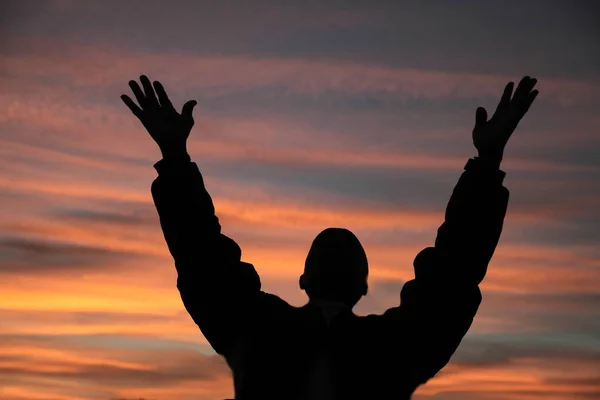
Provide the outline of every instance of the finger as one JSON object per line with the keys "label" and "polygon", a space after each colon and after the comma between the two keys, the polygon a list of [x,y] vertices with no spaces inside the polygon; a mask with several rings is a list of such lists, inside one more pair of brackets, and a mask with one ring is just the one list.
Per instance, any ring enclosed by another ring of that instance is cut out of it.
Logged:
{"label": "finger", "polygon": [[173,106],[164,88],[160,82],[158,81],[154,81],[154,88],[158,97],[161,106],[168,108],[173,109]]}
{"label": "finger", "polygon": [[133,80],[131,80],[130,82],[129,80],[129,85],[133,92],[141,108],[145,108],[147,104],[146,97],[139,86],[137,82]]}
{"label": "finger", "polygon": [[519,98],[514,100],[514,108],[513,117],[520,119],[523,117],[528,110],[532,102],[537,94],[531,98],[533,92],[530,92],[537,82],[537,79],[531,78],[524,84],[523,89]]}
{"label": "finger", "polygon": [[527,95],[529,91],[528,88],[530,84],[530,80],[531,80],[529,76],[524,76],[526,77],[523,77],[514,93],[513,100],[513,101],[517,102],[521,102],[526,95]]}
{"label": "finger", "polygon": [[531,105],[539,93],[539,91],[537,90],[533,90],[529,95],[527,98],[525,108],[523,114],[525,114],[529,109]]}
{"label": "finger", "polygon": [[135,116],[141,119],[142,113],[143,113],[142,109],[137,106],[129,96],[125,95],[121,95],[120,97],[122,100],[128,107]]}
{"label": "finger", "polygon": [[526,75],[519,84],[511,102],[511,105],[509,109],[508,116],[510,120],[518,122],[522,118],[526,112],[528,108],[527,100],[530,94],[531,88],[537,83],[537,79],[533,79]]}
{"label": "finger", "polygon": [[533,90],[530,94],[528,98],[528,103],[531,104],[532,104],[535,99],[539,93],[539,91],[537,90]]}
{"label": "finger", "polygon": [[531,91],[536,84],[537,83],[537,79],[533,78],[532,78],[530,82],[529,92],[530,91]]}
{"label": "finger", "polygon": [[509,82],[506,86],[505,88],[502,96],[500,102],[499,102],[495,112],[506,110],[510,104],[511,97],[513,90],[514,86],[514,82]]}
{"label": "finger", "polygon": [[476,129],[481,125],[487,122],[487,113],[486,109],[482,107],[478,107],[476,111],[476,115],[475,128]]}
{"label": "finger", "polygon": [[527,102],[527,100],[533,88],[537,82],[537,79],[533,78],[530,78],[523,90],[523,96],[522,100],[523,102]]}
{"label": "finger", "polygon": [[148,105],[156,107],[160,106],[157,99],[153,88],[147,76],[141,74],[140,79],[141,83],[142,83],[147,100]]}
{"label": "finger", "polygon": [[195,100],[190,100],[183,105],[181,114],[186,118],[193,120],[192,113],[193,109],[197,103]]}

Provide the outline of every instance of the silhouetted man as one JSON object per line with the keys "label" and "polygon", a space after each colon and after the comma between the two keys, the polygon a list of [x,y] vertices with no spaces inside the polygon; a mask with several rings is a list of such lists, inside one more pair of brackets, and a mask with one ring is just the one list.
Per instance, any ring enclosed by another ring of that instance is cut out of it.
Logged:
{"label": "silhouetted man", "polygon": [[179,114],[173,107],[160,83],[141,76],[143,91],[135,81],[128,82],[140,106],[123,94],[122,100],[140,120],[161,149],[163,158],[154,165],[159,175],[152,185],[152,193],[166,241],[178,273],[177,286],[186,309],[216,352],[225,357],[233,373],[236,399],[409,399],[417,387],[430,379],[447,364],[471,325],[482,298],[479,287],[500,237],[510,192],[503,186],[504,172],[499,169],[506,143],[537,95],[535,79],[524,77],[513,94],[513,82],[507,85],[493,117],[488,120],[485,108],[477,108],[473,139],[479,157],[469,159],[448,203],[443,224],[439,228],[434,247],[424,248],[414,259],[415,278],[405,283],[400,294],[400,304],[381,315],[356,316],[351,309],[367,293],[368,262],[364,250],[356,236],[346,229],[328,228],[316,237],[309,252],[299,284],[311,300],[304,306],[297,309],[275,295],[262,291],[260,279],[253,265],[242,261],[240,246],[223,234],[212,202],[197,166],[187,153],[186,142],[193,125],[192,110],[197,102],[188,100]]}

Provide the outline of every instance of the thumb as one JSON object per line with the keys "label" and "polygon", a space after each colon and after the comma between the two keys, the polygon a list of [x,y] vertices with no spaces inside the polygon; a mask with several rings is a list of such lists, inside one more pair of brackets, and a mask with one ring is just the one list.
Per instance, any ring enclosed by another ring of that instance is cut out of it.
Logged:
{"label": "thumb", "polygon": [[192,113],[193,109],[197,103],[195,100],[190,100],[183,105],[181,114],[187,119],[192,119]]}
{"label": "thumb", "polygon": [[476,115],[475,128],[476,128],[483,124],[488,121],[487,120],[487,113],[486,109],[482,107],[478,107],[476,111]]}

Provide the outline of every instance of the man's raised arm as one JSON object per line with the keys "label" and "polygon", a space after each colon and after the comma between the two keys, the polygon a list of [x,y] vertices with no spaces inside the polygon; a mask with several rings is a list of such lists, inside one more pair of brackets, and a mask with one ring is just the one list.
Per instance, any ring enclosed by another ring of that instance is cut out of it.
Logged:
{"label": "man's raised arm", "polygon": [[186,309],[217,353],[227,356],[234,346],[262,292],[259,276],[252,265],[241,261],[241,250],[237,243],[223,234],[212,201],[196,163],[192,162],[186,150],[186,142],[194,122],[192,116],[194,101],[187,102],[183,107],[181,115],[175,111],[159,81],[154,82],[155,93],[147,77],[141,76],[144,93],[135,81],[130,81],[130,86],[139,103],[141,108],[125,95],[120,97],[140,120],[161,149],[163,159],[153,165],[159,174],[152,184],[152,196],[158,212],[164,236],[178,273],[177,286]]}
{"label": "man's raised arm", "polygon": [[400,306],[387,311],[383,316],[402,334],[404,354],[409,361],[407,372],[415,388],[430,379],[447,364],[470,327],[481,301],[479,285],[484,278],[489,264],[500,238],[509,197],[509,190],[502,185],[505,173],[499,169],[505,146],[509,138],[537,95],[537,90],[532,90],[537,80],[526,77],[520,82],[511,101],[513,82],[507,85],[494,116],[488,121],[486,110],[480,107],[477,111],[473,139],[479,155],[468,161],[447,205],[444,223],[439,227],[434,247],[425,248],[414,259],[415,279],[406,282],[402,289]]}
{"label": "man's raised arm", "polygon": [[434,247],[427,247],[418,254],[414,261],[415,279],[406,282],[402,289],[400,309],[404,310],[403,320],[407,344],[413,353],[408,357],[411,361],[410,371],[415,384],[425,383],[447,364],[470,327],[481,301],[481,293],[478,285],[483,279],[500,237],[509,197],[509,190],[502,185],[505,172],[489,167],[484,159],[473,158],[468,161],[447,205],[444,223],[439,227]]}

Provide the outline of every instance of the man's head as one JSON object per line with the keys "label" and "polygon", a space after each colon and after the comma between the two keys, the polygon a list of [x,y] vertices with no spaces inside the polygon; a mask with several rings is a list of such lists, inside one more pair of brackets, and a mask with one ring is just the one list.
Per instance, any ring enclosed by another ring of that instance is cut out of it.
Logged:
{"label": "man's head", "polygon": [[341,228],[327,228],[315,237],[306,259],[304,273],[299,279],[300,288],[306,291],[308,298],[342,302],[352,308],[368,290],[368,263],[366,254],[359,240],[351,231]]}

